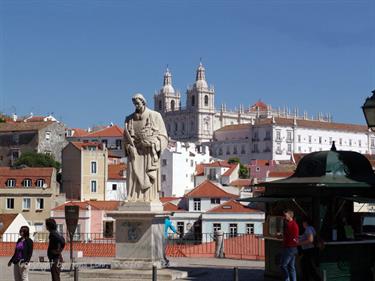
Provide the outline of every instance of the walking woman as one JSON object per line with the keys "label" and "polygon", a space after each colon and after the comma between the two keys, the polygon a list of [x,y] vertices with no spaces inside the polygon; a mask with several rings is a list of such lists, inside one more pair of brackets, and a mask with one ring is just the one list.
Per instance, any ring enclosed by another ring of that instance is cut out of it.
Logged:
{"label": "walking woman", "polygon": [[14,254],[8,263],[8,266],[11,266],[12,262],[14,265],[14,281],[28,281],[29,262],[32,256],[33,248],[33,241],[29,238],[30,234],[29,227],[27,226],[22,226],[19,231],[20,237],[17,242]]}
{"label": "walking woman", "polygon": [[314,228],[311,224],[310,218],[304,217],[302,223],[303,221],[304,232],[302,236],[300,236],[299,244],[302,249],[301,268],[303,276],[303,281],[321,281],[322,279],[319,273],[316,260],[317,260],[318,250],[315,246],[316,232]]}

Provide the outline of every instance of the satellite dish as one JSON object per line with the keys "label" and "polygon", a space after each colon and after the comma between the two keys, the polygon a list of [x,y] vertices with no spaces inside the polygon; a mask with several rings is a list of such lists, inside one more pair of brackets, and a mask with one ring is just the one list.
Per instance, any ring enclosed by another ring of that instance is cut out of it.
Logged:
{"label": "satellite dish", "polygon": [[48,189],[48,186],[45,182],[42,187],[42,188],[44,191],[47,187]]}

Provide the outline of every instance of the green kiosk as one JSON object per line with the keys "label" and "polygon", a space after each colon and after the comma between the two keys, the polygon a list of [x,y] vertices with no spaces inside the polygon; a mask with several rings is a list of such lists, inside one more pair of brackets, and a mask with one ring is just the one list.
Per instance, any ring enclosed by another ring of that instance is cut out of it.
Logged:
{"label": "green kiosk", "polygon": [[265,187],[265,194],[259,197],[240,199],[265,208],[266,220],[264,226],[265,249],[266,253],[265,278],[279,278],[281,273],[279,266],[282,242],[278,235],[283,232],[283,210],[292,209],[302,232],[301,218],[305,216],[310,217],[317,232],[317,241],[319,268],[322,275],[322,280],[331,281],[375,281],[375,213],[369,212],[375,201],[375,175],[369,162],[362,154],[349,151],[336,151],[333,143],[331,150],[311,153],[301,159],[294,174],[289,178],[261,184]]}

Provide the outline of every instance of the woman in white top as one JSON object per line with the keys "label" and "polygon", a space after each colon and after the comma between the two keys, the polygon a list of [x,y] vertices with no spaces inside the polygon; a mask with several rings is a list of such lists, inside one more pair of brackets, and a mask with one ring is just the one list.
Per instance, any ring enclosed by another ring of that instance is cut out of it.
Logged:
{"label": "woman in white top", "polygon": [[309,219],[310,218],[304,218],[303,221],[304,233],[300,237],[299,245],[301,246],[302,250],[301,267],[303,276],[303,280],[308,281],[321,281],[322,279],[319,273],[316,262],[317,254],[317,250],[314,244],[316,236],[316,232]]}

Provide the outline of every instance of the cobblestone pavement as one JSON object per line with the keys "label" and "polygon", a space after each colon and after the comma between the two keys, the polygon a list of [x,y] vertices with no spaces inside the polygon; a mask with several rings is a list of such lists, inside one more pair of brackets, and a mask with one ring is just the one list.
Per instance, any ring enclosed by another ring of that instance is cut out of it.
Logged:
{"label": "cobblestone pavement", "polygon": [[[201,281],[233,281],[233,267],[239,267],[239,281],[263,281],[264,266],[264,262],[224,259],[201,258],[171,258],[171,268],[186,271],[189,273],[189,277],[182,280]],[[8,258],[2,257],[0,259],[0,281],[12,281],[13,279],[12,267],[7,267]],[[30,272],[29,277],[29,281],[49,281],[51,280],[49,272]],[[110,263],[111,259],[105,258],[89,258],[78,261],[82,263]],[[73,278],[67,273],[62,273],[61,278],[62,281],[73,281]],[[86,281],[81,279],[78,281]]]}

